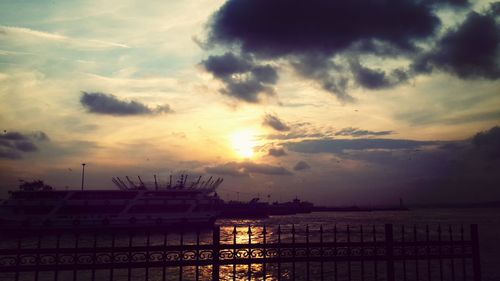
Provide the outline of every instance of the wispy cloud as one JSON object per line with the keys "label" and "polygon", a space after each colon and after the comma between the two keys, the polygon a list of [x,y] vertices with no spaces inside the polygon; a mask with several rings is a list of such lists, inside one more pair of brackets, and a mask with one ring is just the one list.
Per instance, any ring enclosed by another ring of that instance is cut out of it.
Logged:
{"label": "wispy cloud", "polygon": [[288,131],[291,129],[290,128],[285,122],[281,120],[278,116],[270,114],[267,114],[264,116],[263,125],[271,128],[277,131]]}
{"label": "wispy cloud", "polygon": [[69,46],[87,48],[131,48],[124,44],[100,40],[96,39],[78,38],[69,37],[64,35],[22,27],[10,26],[0,26],[0,36],[10,37],[16,40],[22,40],[24,39],[31,40],[35,39],[48,41],[63,42],[68,44]]}
{"label": "wispy cloud", "polygon": [[377,131],[363,130],[358,128],[349,127],[345,128],[344,128],[334,134],[337,136],[350,136],[354,137],[371,136],[376,136],[389,135],[393,133],[392,131]]}
{"label": "wispy cloud", "polygon": [[0,26],[0,34],[7,35],[7,36],[12,35],[21,35],[37,37],[52,40],[65,40],[70,39],[67,37],[59,34],[46,32],[32,29],[28,28],[11,26]]}

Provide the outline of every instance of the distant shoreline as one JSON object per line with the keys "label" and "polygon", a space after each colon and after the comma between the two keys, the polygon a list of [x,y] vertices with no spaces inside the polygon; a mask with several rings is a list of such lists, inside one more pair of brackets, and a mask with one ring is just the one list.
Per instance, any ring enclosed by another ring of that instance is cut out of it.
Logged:
{"label": "distant shoreline", "polygon": [[411,208],[441,208],[445,209],[460,208],[500,208],[500,201],[491,201],[490,202],[486,202],[464,203],[441,203],[419,204],[412,204],[408,206]]}
{"label": "distant shoreline", "polygon": [[384,211],[407,211],[410,210],[406,207],[395,206],[379,207],[370,207],[356,206],[340,207],[336,207],[317,206],[313,207],[312,212],[363,212]]}
{"label": "distant shoreline", "polygon": [[456,209],[479,208],[500,208],[500,201],[493,201],[489,202],[460,203],[439,203],[417,204],[411,204],[403,206],[317,206],[313,207],[312,212],[361,212],[384,211],[407,211],[413,209],[428,209],[432,208],[443,209]]}

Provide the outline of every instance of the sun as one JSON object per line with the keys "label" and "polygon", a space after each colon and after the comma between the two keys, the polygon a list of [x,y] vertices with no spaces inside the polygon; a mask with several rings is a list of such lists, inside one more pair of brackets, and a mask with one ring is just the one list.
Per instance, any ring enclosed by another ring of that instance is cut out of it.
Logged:
{"label": "sun", "polygon": [[255,135],[253,131],[249,129],[241,130],[232,133],[230,138],[232,147],[237,155],[243,158],[250,158],[254,155],[255,139]]}

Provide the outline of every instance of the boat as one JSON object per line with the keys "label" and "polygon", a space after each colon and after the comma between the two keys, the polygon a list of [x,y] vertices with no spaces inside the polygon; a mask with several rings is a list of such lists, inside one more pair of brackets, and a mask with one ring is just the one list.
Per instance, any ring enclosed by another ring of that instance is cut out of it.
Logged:
{"label": "boat", "polygon": [[187,183],[188,175],[181,175],[174,185],[171,176],[168,184],[160,184],[155,176],[154,184],[146,184],[139,177],[139,183],[135,183],[126,176],[127,184],[118,177],[111,179],[119,189],[115,190],[56,190],[50,186],[46,185],[41,180],[21,184],[19,190],[9,192],[9,198],[0,204],[0,229],[26,229],[35,228],[58,229],[76,228],[81,229],[110,228],[138,228],[171,226],[194,227],[208,226],[213,225],[219,213],[216,205],[219,199],[215,190],[222,182],[222,178],[213,179],[212,177],[203,182],[201,175],[196,182]]}
{"label": "boat", "polygon": [[260,198],[254,198],[248,202],[234,201],[225,202],[221,201],[218,205],[220,212],[219,218],[226,219],[256,219],[267,218],[269,214],[268,211],[268,204],[263,202],[258,202]]}
{"label": "boat", "polygon": [[312,213],[314,206],[312,202],[302,201],[297,198],[290,202],[279,203],[275,202],[271,204],[259,202],[259,198],[254,198],[248,202],[234,201],[225,202],[221,200],[218,207],[221,212],[219,218],[230,219],[254,219],[267,218],[271,216],[292,215],[304,213]]}
{"label": "boat", "polygon": [[289,215],[305,213],[310,213],[312,212],[314,207],[313,203],[308,202],[306,201],[302,201],[296,197],[293,201],[281,203],[275,202],[269,207],[269,214],[272,215]]}

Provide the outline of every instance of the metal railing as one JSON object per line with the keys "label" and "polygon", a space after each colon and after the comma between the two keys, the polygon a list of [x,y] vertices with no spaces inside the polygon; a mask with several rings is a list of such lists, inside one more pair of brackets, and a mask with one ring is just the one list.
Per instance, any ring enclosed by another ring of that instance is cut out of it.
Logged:
{"label": "metal railing", "polygon": [[466,231],[463,226],[443,228],[439,226],[432,231],[427,225],[423,228],[387,225],[380,227],[347,226],[342,228],[335,226],[329,228],[322,226],[314,228],[307,226],[299,228],[293,225],[269,227],[243,226],[225,227],[215,226],[212,230],[196,231],[178,231],[174,232],[146,230],[142,232],[81,232],[47,233],[34,236],[26,233],[2,237],[0,244],[0,279],[13,280],[175,280],[373,280],[429,280],[481,280],[477,225],[473,225]]}

